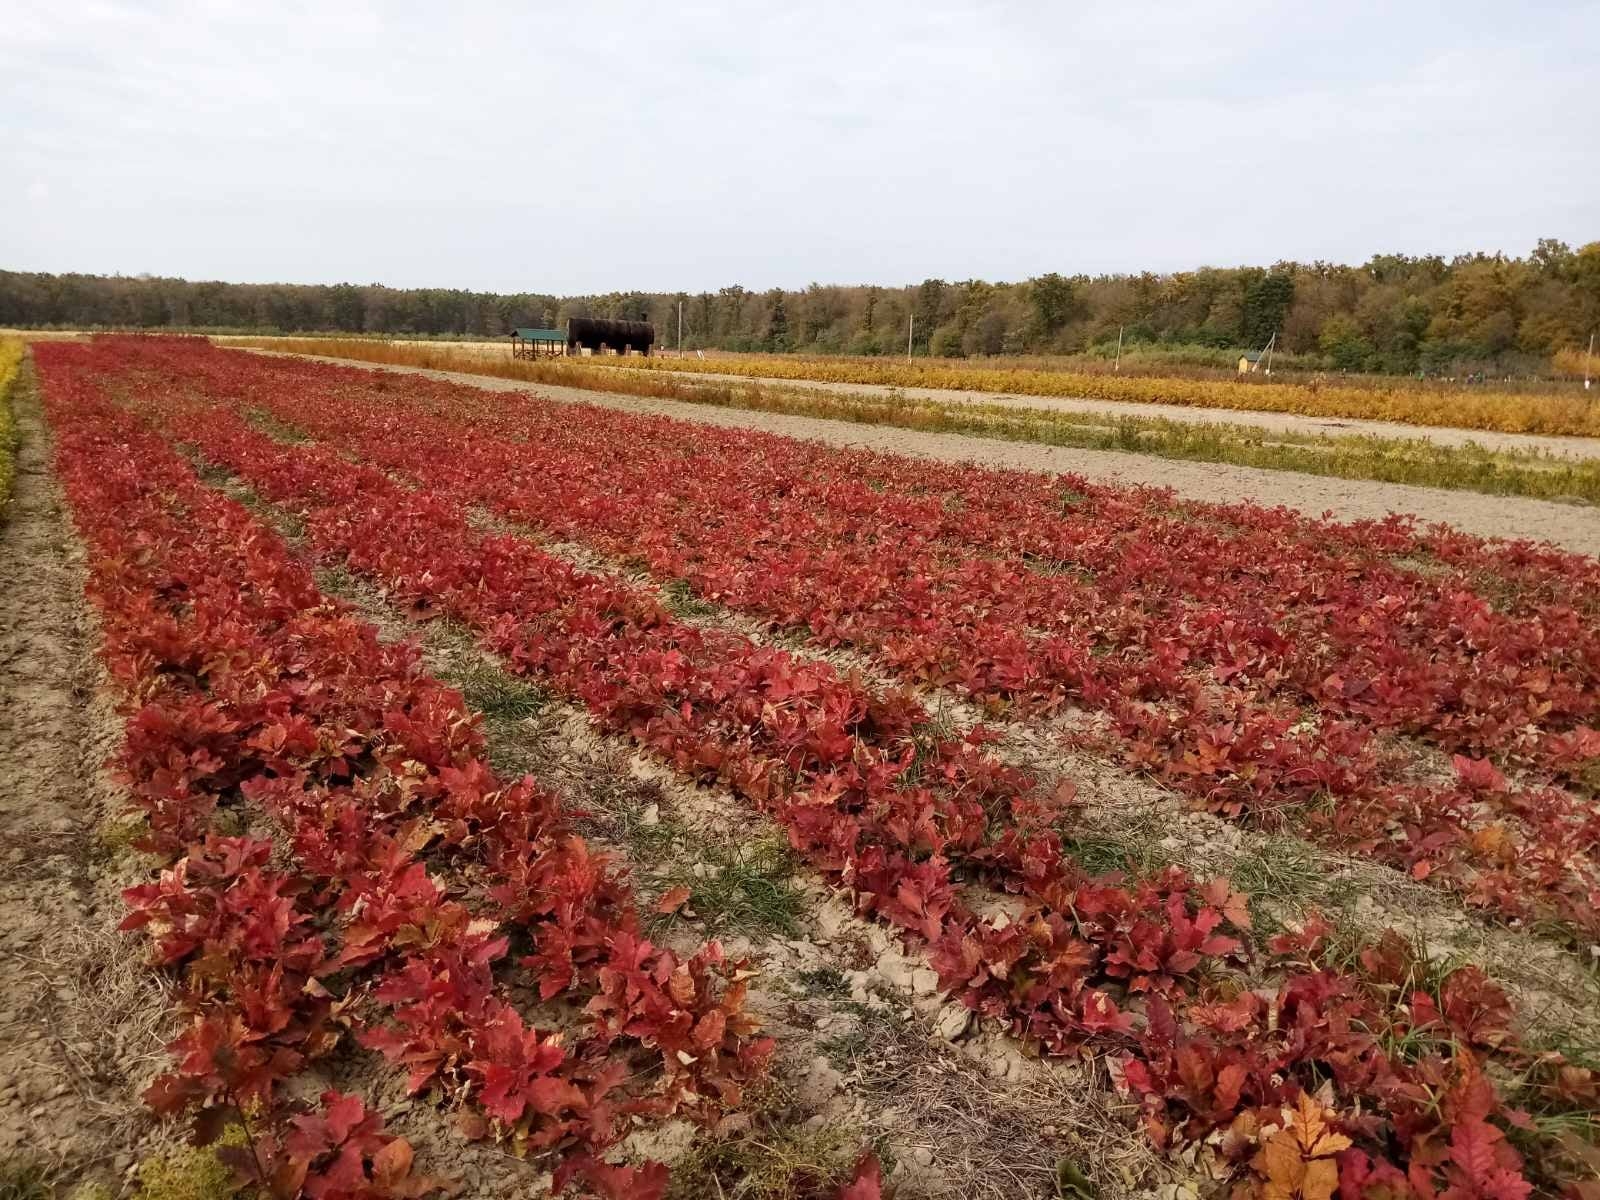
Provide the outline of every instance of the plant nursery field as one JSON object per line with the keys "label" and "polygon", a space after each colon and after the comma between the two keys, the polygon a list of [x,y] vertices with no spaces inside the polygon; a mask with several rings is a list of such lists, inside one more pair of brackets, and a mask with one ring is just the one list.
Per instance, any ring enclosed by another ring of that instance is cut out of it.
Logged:
{"label": "plant nursery field", "polygon": [[1078,396],[1137,403],[1278,412],[1520,433],[1593,435],[1600,432],[1600,413],[1584,393],[1570,386],[1558,390],[1532,391],[1375,377],[1346,382],[1340,379],[1275,382],[1254,375],[1237,379],[1195,378],[1181,375],[1047,369],[1023,359],[1005,360],[1002,365],[770,355],[732,355],[703,359],[675,358],[621,359],[622,365],[635,368],[851,383],[1015,393],[1033,396]]}
{"label": "plant nursery field", "polygon": [[1349,522],[1066,475],[939,462],[383,370],[221,348],[197,338],[105,336],[15,350],[9,422],[0,418],[0,848],[5,870],[0,1163],[64,1196],[491,1197],[1159,1200],[1600,1200],[1600,560],[1544,544],[1489,539],[1403,517]]}
{"label": "plant nursery field", "polygon": [[1495,393],[1472,387],[1392,381],[1384,392],[1348,387],[1330,401],[1320,387],[1149,376],[1073,375],[1066,372],[752,355],[721,355],[704,360],[681,357],[515,359],[504,344],[340,338],[225,337],[221,344],[387,365],[450,371],[740,411],[810,418],[868,427],[976,437],[999,442],[1241,467],[1251,470],[1504,495],[1585,507],[1600,502],[1600,441],[1590,435],[1597,404],[1571,386],[1564,393]]}

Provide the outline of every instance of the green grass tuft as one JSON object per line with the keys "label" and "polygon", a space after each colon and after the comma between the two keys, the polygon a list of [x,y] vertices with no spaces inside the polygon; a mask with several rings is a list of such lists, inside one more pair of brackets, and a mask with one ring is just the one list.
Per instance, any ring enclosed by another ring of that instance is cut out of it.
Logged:
{"label": "green grass tuft", "polygon": [[49,1200],[52,1190],[44,1166],[36,1161],[17,1157],[0,1162],[0,1200]]}
{"label": "green grass tuft", "polygon": [[468,707],[482,714],[489,722],[512,722],[525,720],[537,714],[550,703],[550,697],[543,689],[523,679],[484,663],[477,663],[454,676],[452,682],[459,688]]}
{"label": "green grass tuft", "polygon": [[834,1121],[814,1125],[798,1112],[756,1113],[750,1125],[727,1137],[699,1139],[687,1154],[673,1164],[668,1195],[671,1200],[784,1200],[832,1195],[846,1181],[860,1153],[863,1138],[859,1132]]}
{"label": "green grass tuft", "polygon": [[686,580],[674,579],[662,586],[660,590],[662,601],[673,614],[681,619],[691,620],[712,615],[717,611],[717,606],[702,600],[695,595],[690,584]]}
{"label": "green grass tuft", "polygon": [[691,888],[688,907],[712,928],[732,930],[749,935],[797,936],[805,902],[791,881],[796,866],[788,846],[773,838],[730,851],[707,845],[699,850],[708,872],[698,877],[681,861],[662,882],[662,891],[679,885]]}
{"label": "green grass tuft", "polygon": [[217,1153],[218,1147],[242,1147],[248,1143],[242,1127],[235,1125],[227,1129],[218,1143],[205,1147],[184,1146],[145,1160],[139,1167],[140,1188],[136,1200],[229,1200],[241,1192],[234,1170],[219,1158]]}
{"label": "green grass tuft", "polygon": [[801,972],[798,976],[799,981],[809,995],[815,996],[840,997],[847,996],[850,990],[842,972],[836,968],[829,965]]}

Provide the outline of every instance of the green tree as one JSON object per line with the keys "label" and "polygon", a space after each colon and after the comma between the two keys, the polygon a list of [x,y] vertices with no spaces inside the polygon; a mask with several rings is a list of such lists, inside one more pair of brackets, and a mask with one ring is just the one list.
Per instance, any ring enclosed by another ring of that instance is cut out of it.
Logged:
{"label": "green tree", "polygon": [[1034,330],[1041,341],[1048,341],[1079,313],[1080,303],[1074,282],[1053,272],[1031,279],[1026,290],[1032,310]]}
{"label": "green tree", "polygon": [[954,324],[946,324],[938,327],[932,334],[929,340],[929,352],[936,357],[960,357],[964,356],[962,331]]}
{"label": "green tree", "polygon": [[1573,265],[1574,256],[1568,244],[1556,239],[1540,238],[1529,257],[1530,264],[1542,275],[1560,278],[1566,275]]}
{"label": "green tree", "polygon": [[787,310],[785,305],[783,291],[774,289],[769,295],[769,310],[763,337],[764,348],[772,352],[785,352],[791,349]]}
{"label": "green tree", "polygon": [[1286,270],[1276,268],[1247,285],[1244,293],[1241,316],[1241,332],[1246,345],[1263,346],[1283,326],[1285,318],[1294,299],[1295,285],[1293,276]]}
{"label": "green tree", "polygon": [[333,286],[329,298],[329,312],[334,328],[340,331],[361,332],[364,328],[363,320],[365,307],[360,289],[348,283]]}
{"label": "green tree", "polygon": [[942,319],[949,285],[943,280],[929,278],[918,286],[912,306],[915,322],[913,333],[915,345],[926,350],[930,347],[932,333]]}
{"label": "green tree", "polygon": [[1580,331],[1593,330],[1600,322],[1600,241],[1585,244],[1573,257],[1571,271],[1574,290],[1575,308]]}
{"label": "green tree", "polygon": [[1329,318],[1324,324],[1319,336],[1319,347],[1337,370],[1358,371],[1365,369],[1373,353],[1373,347],[1351,318],[1340,313]]}

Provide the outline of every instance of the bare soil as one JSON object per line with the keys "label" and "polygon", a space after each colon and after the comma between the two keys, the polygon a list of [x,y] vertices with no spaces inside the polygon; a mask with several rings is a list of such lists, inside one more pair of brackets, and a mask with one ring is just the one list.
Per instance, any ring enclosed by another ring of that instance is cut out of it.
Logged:
{"label": "bare soil", "polygon": [[526,392],[560,402],[595,404],[635,412],[655,413],[715,426],[752,429],[846,446],[978,465],[1056,473],[1075,473],[1111,482],[1172,488],[1181,497],[1214,502],[1251,502],[1294,509],[1313,517],[1328,513],[1342,520],[1379,519],[1396,512],[1415,516],[1425,523],[1442,522],[1477,536],[1543,541],[1582,554],[1600,556],[1600,519],[1591,508],[1531,499],[1363,480],[1346,480],[1232,465],[1176,461],[1125,452],[1069,448],[858,424],[800,416],[773,414],[539,384],[469,374],[321,358],[339,365],[418,374],[490,390]]}

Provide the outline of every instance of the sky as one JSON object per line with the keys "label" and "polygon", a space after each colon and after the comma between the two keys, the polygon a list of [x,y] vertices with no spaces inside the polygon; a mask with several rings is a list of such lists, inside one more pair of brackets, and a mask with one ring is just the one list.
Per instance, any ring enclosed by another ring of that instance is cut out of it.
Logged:
{"label": "sky", "polygon": [[1264,0],[1107,4],[901,0],[767,4],[680,0],[670,3],[277,3],[9,0],[0,13],[0,268],[309,283],[349,282],[558,293],[917,282],[923,278],[1017,280],[1050,271],[1085,274],[1318,260],[1358,263],[1377,253],[1527,252],[1541,236],[1580,244],[1600,238],[1600,3],[1271,3]]}

